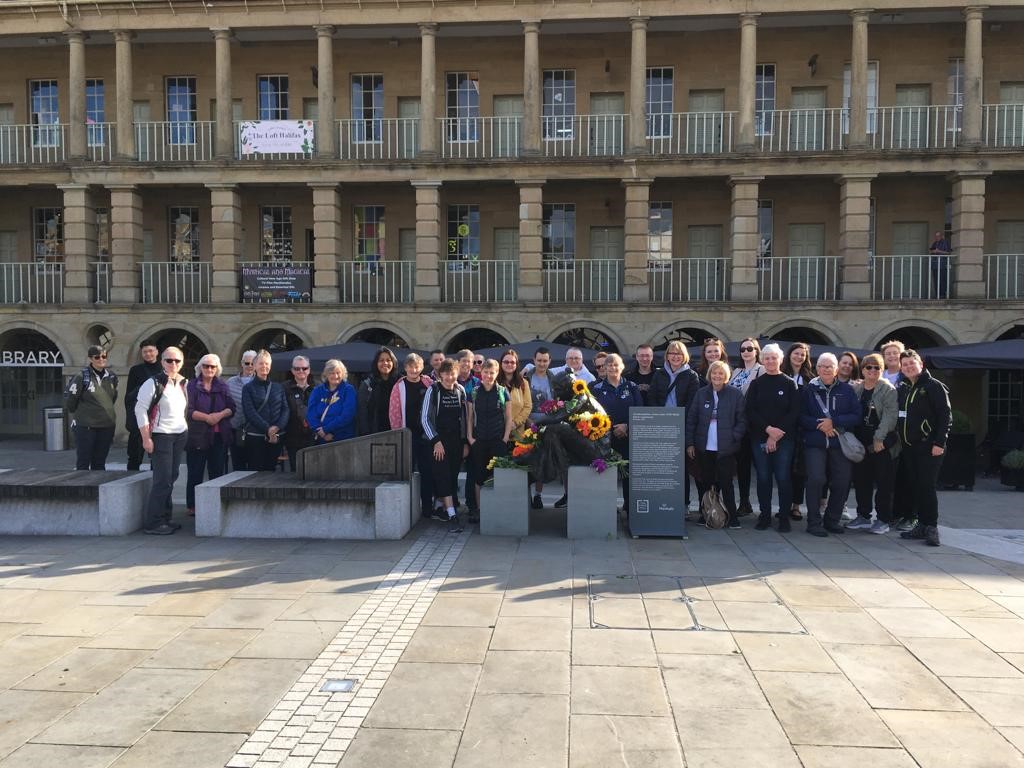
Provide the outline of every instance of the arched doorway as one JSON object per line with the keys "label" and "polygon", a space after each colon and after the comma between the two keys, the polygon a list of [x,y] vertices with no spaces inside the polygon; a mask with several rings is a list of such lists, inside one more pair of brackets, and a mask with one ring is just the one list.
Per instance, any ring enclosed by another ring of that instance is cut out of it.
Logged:
{"label": "arched doorway", "polygon": [[42,409],[48,407],[61,407],[63,400],[63,381],[62,368],[65,362],[56,344],[44,334],[30,329],[14,329],[0,335],[0,434],[10,436],[41,435],[43,431]]}
{"label": "arched doorway", "polygon": [[1008,340],[1024,339],[1024,324],[1016,324],[1011,328],[999,335],[996,339],[997,341]]}
{"label": "arched doorway", "polygon": [[881,345],[890,340],[894,339],[902,342],[907,348],[916,349],[939,346],[946,346],[946,341],[930,329],[918,326],[907,326],[886,333],[884,338],[879,339],[874,348],[880,349]]}
{"label": "arched doorway", "polygon": [[450,340],[447,345],[446,353],[453,353],[463,349],[480,349],[508,345],[510,341],[499,333],[487,328],[469,328],[459,333]]}
{"label": "arched doorway", "polygon": [[272,353],[295,350],[307,346],[302,338],[293,332],[285,329],[275,328],[270,328],[259,331],[248,339],[243,349],[265,349]]}
{"label": "arched doorway", "polygon": [[775,341],[779,341],[791,343],[796,342],[804,342],[812,346],[816,344],[831,345],[833,341],[819,331],[815,329],[804,326],[794,326],[778,330],[770,335]]}
{"label": "arched doorway", "polygon": [[386,328],[376,327],[361,330],[352,336],[348,341],[353,342],[365,342],[380,346],[387,346],[393,349],[400,348],[408,348],[409,345],[406,339],[394,332]]}
{"label": "arched doorway", "polygon": [[687,347],[702,345],[705,340],[716,336],[716,334],[705,328],[693,326],[681,326],[668,333],[662,334],[661,340],[656,340],[652,343],[656,352],[663,352],[671,341],[681,340]]}
{"label": "arched doorway", "polygon": [[617,345],[609,336],[599,329],[584,327],[579,327],[562,331],[552,342],[567,345],[582,348],[591,349],[613,353],[619,352]]}
{"label": "arched doorway", "polygon": [[[184,363],[181,370],[183,375],[191,379],[194,375],[194,369],[200,358],[210,351],[202,340],[193,331],[177,328],[169,328],[155,333],[150,337],[161,352],[168,346],[174,346],[180,348],[184,355]],[[226,376],[234,368],[237,361],[227,361],[221,353],[221,360]]]}

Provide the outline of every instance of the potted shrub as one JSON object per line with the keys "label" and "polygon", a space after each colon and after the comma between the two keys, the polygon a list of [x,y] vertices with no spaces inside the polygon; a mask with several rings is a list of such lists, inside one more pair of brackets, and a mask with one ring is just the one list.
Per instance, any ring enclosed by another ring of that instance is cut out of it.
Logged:
{"label": "potted shrub", "polygon": [[1024,450],[1018,449],[1007,452],[1001,459],[1001,468],[1000,479],[1002,484],[1013,487],[1018,491],[1024,491]]}
{"label": "potted shrub", "polygon": [[952,410],[952,427],[947,442],[945,455],[941,466],[938,483],[941,487],[950,488],[962,486],[969,491],[973,491],[976,468],[976,442],[972,424],[966,414],[958,410]]}

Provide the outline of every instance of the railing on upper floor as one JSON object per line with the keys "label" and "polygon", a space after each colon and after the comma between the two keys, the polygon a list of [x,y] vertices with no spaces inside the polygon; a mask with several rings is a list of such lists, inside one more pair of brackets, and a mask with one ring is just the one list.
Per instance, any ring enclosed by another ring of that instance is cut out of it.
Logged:
{"label": "railing on upper floor", "polygon": [[141,262],[141,301],[145,304],[203,304],[211,302],[212,268],[211,262],[194,261],[177,261],[173,262]]}
{"label": "railing on upper floor", "polygon": [[86,127],[87,147],[90,160],[101,163],[110,162],[116,155],[116,123],[104,122],[102,123],[89,123]]}
{"label": "railing on upper floor", "polygon": [[989,104],[983,106],[983,142],[985,146],[999,148],[1024,147],[1024,104]]}
{"label": "railing on upper floor", "polygon": [[342,304],[404,304],[413,302],[416,273],[416,264],[412,261],[372,261],[360,260],[339,262],[339,299]]}
{"label": "railing on upper floor", "polygon": [[689,155],[720,154],[732,152],[736,112],[715,111],[654,114],[647,117],[647,143],[652,155]]}
{"label": "railing on upper floor", "polygon": [[210,121],[191,121],[187,122],[138,122],[134,124],[137,159],[144,162],[191,162],[212,160],[214,156],[214,123]]}
{"label": "railing on upper floor", "polygon": [[543,264],[543,301],[565,303],[614,302],[621,301],[624,272],[624,259],[559,259],[545,256]]}
{"label": "railing on upper floor", "polygon": [[823,256],[815,257],[794,257],[775,256],[759,260],[759,301],[821,301],[838,299],[840,294],[840,258]]}
{"label": "railing on upper floor", "polygon": [[1024,299],[1024,254],[985,254],[987,290],[986,294],[989,299],[1010,299],[1019,300]]}
{"label": "railing on upper floor", "polygon": [[57,262],[41,262],[30,262],[0,263],[0,304],[61,304],[63,300],[63,280],[64,264]]}
{"label": "railing on upper floor", "polygon": [[50,164],[64,162],[66,158],[66,124],[47,124],[45,125],[0,125],[0,165]]}
{"label": "railing on upper floor", "polygon": [[514,158],[519,156],[521,135],[522,118],[517,116],[496,116],[492,117],[457,118],[439,118],[441,134],[441,157],[448,159],[473,159]]}
{"label": "railing on upper floor", "polygon": [[953,284],[953,270],[954,256],[947,254],[908,255],[876,255],[870,260],[872,299],[883,301],[905,301],[946,299],[950,297]]}
{"label": "railing on upper floor", "polygon": [[513,260],[447,260],[440,264],[441,300],[448,303],[478,303],[511,302],[517,299],[518,262]]}
{"label": "railing on upper floor", "polygon": [[418,150],[419,118],[397,118],[395,119],[345,119],[337,121],[339,141],[339,157],[343,160],[412,160],[416,155]]}
{"label": "railing on upper floor", "polygon": [[873,149],[888,150],[952,149],[959,145],[964,110],[958,105],[933,105],[926,106],[880,107],[868,111],[868,143]]}
{"label": "railing on upper floor", "polygon": [[731,283],[731,260],[727,258],[695,258],[648,261],[648,275],[649,297],[651,301],[670,303],[692,301],[724,301],[728,299],[728,290]]}
{"label": "railing on upper floor", "polygon": [[628,115],[623,114],[597,114],[599,115],[543,116],[542,123],[543,154],[548,157],[602,157],[623,155],[626,150]]}
{"label": "railing on upper floor", "polygon": [[106,261],[92,262],[94,273],[94,303],[110,303],[111,281],[112,274],[110,262]]}
{"label": "railing on upper floor", "polygon": [[755,146],[762,152],[829,152],[845,149],[845,134],[848,130],[848,111],[840,108],[816,108],[812,109],[783,109],[758,112],[755,118]]}

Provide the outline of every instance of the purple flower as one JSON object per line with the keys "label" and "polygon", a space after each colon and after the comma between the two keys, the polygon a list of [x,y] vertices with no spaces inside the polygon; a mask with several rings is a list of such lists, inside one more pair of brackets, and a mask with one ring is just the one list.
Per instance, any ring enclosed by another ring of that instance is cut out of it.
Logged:
{"label": "purple flower", "polygon": [[592,461],[591,466],[596,472],[600,474],[607,470],[608,466],[607,462],[601,458],[597,458]]}

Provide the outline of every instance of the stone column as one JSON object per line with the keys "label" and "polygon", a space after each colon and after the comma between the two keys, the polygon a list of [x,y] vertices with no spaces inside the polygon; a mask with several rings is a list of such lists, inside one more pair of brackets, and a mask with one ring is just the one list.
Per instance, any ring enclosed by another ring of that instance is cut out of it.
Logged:
{"label": "stone column", "polygon": [[741,30],[739,93],[738,135],[738,148],[742,151],[753,151],[755,142],[756,80],[757,50],[757,18],[760,13],[741,13],[740,18]]}
{"label": "stone column", "polygon": [[870,10],[860,9],[851,11],[852,25],[851,73],[851,94],[849,108],[849,148],[865,148],[867,144],[868,58],[868,25]]}
{"label": "stone column", "polygon": [[142,195],[139,187],[132,185],[108,187],[110,194],[111,252],[111,303],[137,303],[139,299],[140,264],[143,250],[143,206]]}
{"label": "stone column", "polygon": [[624,263],[623,299],[627,301],[645,301],[649,299],[648,276],[649,232],[649,204],[650,186],[653,180],[649,178],[630,178],[622,181],[625,191]]}
{"label": "stone column", "polygon": [[986,293],[984,254],[985,196],[986,173],[964,173],[954,175],[952,179],[953,209],[952,219],[953,281],[955,285],[954,297],[962,299],[982,299]]}
{"label": "stone column", "polygon": [[215,129],[215,154],[218,159],[231,159],[234,155],[234,132],[232,103],[233,99],[232,92],[231,30],[226,28],[212,29],[215,41],[216,116]]}
{"label": "stone column", "polygon": [[757,176],[734,176],[729,179],[731,190],[731,238],[730,247],[732,263],[731,268],[731,287],[730,298],[734,301],[755,301],[758,297],[757,253],[759,244],[758,217],[758,193],[759,183],[765,177]]}
{"label": "stone column", "polygon": [[873,174],[852,174],[839,177],[840,192],[839,253],[841,257],[842,298],[846,300],[863,301],[871,300],[871,274],[869,267],[868,251],[870,243],[870,202]]}
{"label": "stone column", "polygon": [[317,35],[318,75],[318,119],[316,135],[317,156],[324,159],[332,159],[337,157],[335,98],[334,91],[333,38],[335,27],[328,25],[318,25],[314,27]]}
{"label": "stone column", "polygon": [[67,184],[57,186],[63,193],[64,214],[63,229],[65,254],[64,259],[65,284],[64,301],[69,304],[92,304],[94,300],[94,266],[97,256],[96,216],[92,192],[87,184]]}
{"label": "stone column", "polygon": [[341,213],[341,199],[339,185],[331,183],[310,183],[313,199],[314,261],[314,278],[313,299],[315,303],[339,303],[338,265],[338,258],[340,251],[342,226]]}
{"label": "stone column", "polygon": [[436,116],[437,100],[436,37],[438,27],[437,23],[420,23],[419,27],[421,35],[421,75],[420,100],[419,155],[426,158],[436,157],[438,151],[438,128]]}
{"label": "stone column", "polygon": [[239,274],[238,259],[241,249],[242,228],[241,221],[241,194],[238,186],[231,184],[207,184],[211,197],[212,238],[212,281],[211,298],[214,303],[238,303],[240,299],[239,290]]}
{"label": "stone column", "polygon": [[115,44],[116,117],[116,139],[117,153],[120,158],[128,160],[136,160],[136,146],[134,125],[133,102],[134,88],[133,84],[132,41],[135,32],[118,30],[114,32]]}
{"label": "stone column", "polygon": [[537,156],[541,155],[542,135],[541,121],[542,105],[542,95],[541,72],[539,58],[539,37],[540,21],[524,21],[524,80],[523,89],[524,109],[521,151],[524,156]]}
{"label": "stone column", "polygon": [[543,210],[543,180],[518,181],[520,203],[519,208],[519,299],[525,301],[542,301],[544,297],[543,272],[543,243],[542,232]]}
{"label": "stone column", "polygon": [[441,181],[414,181],[416,204],[416,270],[414,298],[416,302],[440,302],[439,267],[442,253],[440,187]]}
{"label": "stone column", "polygon": [[75,30],[67,32],[69,47],[69,103],[68,140],[69,158],[76,160],[86,159],[87,151],[86,110],[86,73],[85,50],[85,33]]}
{"label": "stone column", "polygon": [[629,144],[631,154],[644,154],[648,152],[646,137],[646,106],[647,32],[649,17],[638,17],[630,18],[631,34],[630,93]]}
{"label": "stone column", "polygon": [[962,141],[965,146],[978,146],[981,142],[983,94],[983,58],[982,27],[984,6],[973,6],[964,9],[965,23],[964,71],[964,106],[962,132]]}

